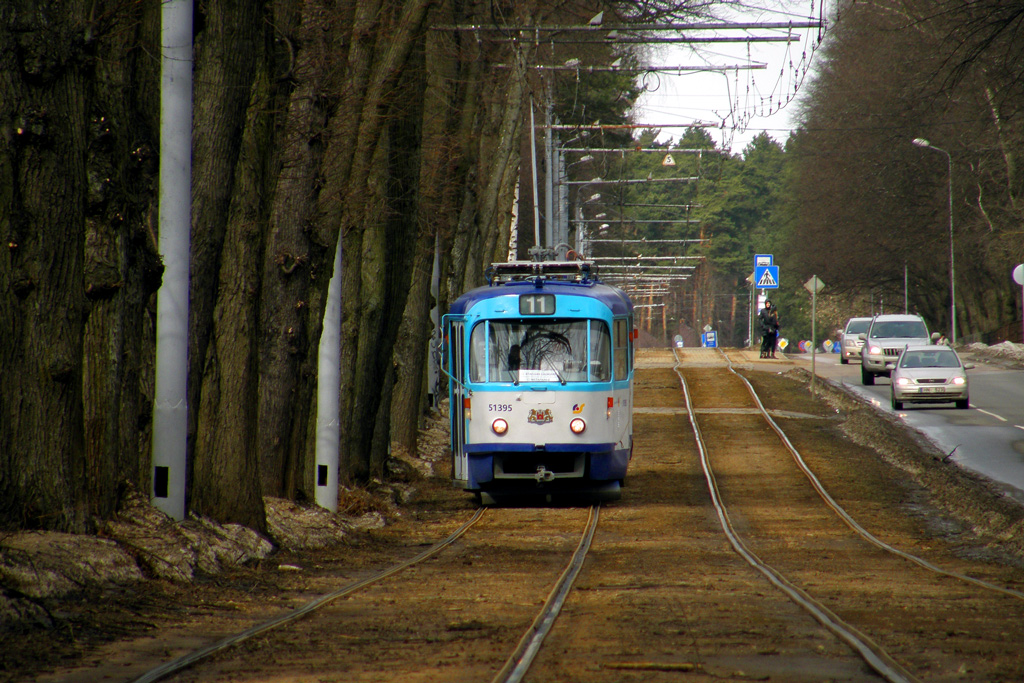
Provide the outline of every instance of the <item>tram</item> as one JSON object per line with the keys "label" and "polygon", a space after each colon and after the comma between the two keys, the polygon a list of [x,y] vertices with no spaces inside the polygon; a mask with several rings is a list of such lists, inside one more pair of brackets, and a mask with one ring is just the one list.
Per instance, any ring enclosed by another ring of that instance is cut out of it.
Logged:
{"label": "tram", "polygon": [[600,282],[595,266],[583,261],[494,263],[487,270],[488,285],[467,292],[456,300],[442,320],[445,372],[449,379],[453,482],[488,503],[500,502],[498,497],[543,495],[547,502],[562,492],[582,494],[593,500],[618,500],[632,452],[633,359],[635,338],[632,302],[623,291]]}

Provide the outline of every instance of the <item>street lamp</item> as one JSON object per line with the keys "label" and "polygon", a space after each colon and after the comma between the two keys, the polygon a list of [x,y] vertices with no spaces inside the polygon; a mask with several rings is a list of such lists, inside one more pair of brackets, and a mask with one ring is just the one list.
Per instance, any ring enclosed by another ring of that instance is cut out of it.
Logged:
{"label": "street lamp", "polygon": [[948,151],[933,145],[927,139],[916,138],[911,142],[916,146],[934,150],[942,153],[947,157],[948,167],[948,203],[949,225],[949,257],[951,309],[951,333],[950,338],[953,345],[957,342],[956,327],[955,275],[954,258],[952,184],[952,165],[951,156]]}
{"label": "street lamp", "polygon": [[553,244],[557,245],[569,241],[569,227],[570,223],[569,210],[569,172],[572,167],[595,160],[593,155],[587,154],[573,162],[565,163],[565,147],[559,147],[554,151],[558,157],[557,164],[559,169],[555,185],[556,198],[557,204],[551,208],[553,212],[551,222],[554,227]]}
{"label": "street lamp", "polygon": [[585,258],[589,249],[583,211],[584,206],[589,203],[599,201],[602,195],[599,193],[593,193],[587,200],[580,201],[580,193],[586,185],[581,185],[577,190],[576,213],[577,228],[576,229],[576,240],[577,252],[580,257]]}

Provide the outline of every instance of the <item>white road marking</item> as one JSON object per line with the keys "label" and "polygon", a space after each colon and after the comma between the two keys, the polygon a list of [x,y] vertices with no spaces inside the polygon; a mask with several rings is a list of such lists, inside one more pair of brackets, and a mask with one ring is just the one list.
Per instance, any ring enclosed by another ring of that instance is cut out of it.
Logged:
{"label": "white road marking", "polygon": [[1001,421],[1005,422],[1009,421],[1007,419],[1001,416],[982,409],[975,409],[980,412],[995,418]]}

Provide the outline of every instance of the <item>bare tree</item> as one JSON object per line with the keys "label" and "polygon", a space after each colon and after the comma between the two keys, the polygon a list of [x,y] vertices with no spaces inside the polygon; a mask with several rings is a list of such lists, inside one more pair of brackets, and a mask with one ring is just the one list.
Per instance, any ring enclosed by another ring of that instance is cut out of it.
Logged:
{"label": "bare tree", "polygon": [[64,3],[52,12],[42,12],[36,1],[6,3],[0,11],[0,132],[0,318],[4,333],[0,339],[0,523],[5,527],[35,527],[80,532],[86,529],[87,509],[82,387],[82,360],[86,301],[83,289],[84,273],[87,138],[83,129],[89,113],[85,33],[81,29],[90,13],[90,4],[80,0]]}
{"label": "bare tree", "polygon": [[155,88],[136,85],[158,83],[158,63],[149,58],[151,46],[159,44],[159,6],[118,4],[117,11],[100,13],[91,28],[95,41],[89,116],[83,127],[89,140],[86,161],[89,180],[85,220],[85,294],[89,303],[84,338],[82,387],[90,512],[104,518],[114,512],[120,498],[119,492],[127,483],[142,491],[149,488],[149,450],[152,396],[154,331],[149,303],[160,282],[161,270],[153,226],[156,217],[157,147],[153,134],[158,128]]}
{"label": "bare tree", "polygon": [[214,0],[203,5],[202,32],[197,36],[193,125],[192,251],[190,288],[189,385],[190,460],[192,473],[189,509],[221,521],[236,522],[264,531],[265,521],[254,442],[255,436],[256,375],[252,362],[255,330],[254,305],[258,303],[258,289],[248,258],[263,251],[260,237],[241,207],[232,214],[232,192],[242,192],[235,205],[246,202],[244,195],[253,181],[242,162],[243,132],[249,131],[247,113],[253,94],[266,95],[255,84],[266,8],[265,4],[231,0]]}

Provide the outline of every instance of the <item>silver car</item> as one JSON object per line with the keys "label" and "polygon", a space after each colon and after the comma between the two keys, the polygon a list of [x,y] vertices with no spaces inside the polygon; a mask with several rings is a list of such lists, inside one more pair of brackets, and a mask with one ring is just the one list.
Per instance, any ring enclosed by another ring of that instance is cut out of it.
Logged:
{"label": "silver car", "polygon": [[861,357],[861,352],[864,342],[859,335],[866,333],[872,319],[871,317],[852,317],[847,322],[841,335],[840,342],[840,364],[848,364],[850,360],[855,360],[860,361]]}
{"label": "silver car", "polygon": [[954,403],[957,409],[969,408],[969,384],[966,370],[972,368],[971,364],[964,364],[952,348],[942,345],[914,345],[905,347],[891,375],[891,402],[894,410],[902,410],[904,403]]}
{"label": "silver car", "polygon": [[903,349],[909,345],[925,345],[930,343],[928,328],[924,321],[919,315],[909,314],[883,314],[873,317],[866,333],[860,336],[864,344],[861,350],[861,376],[863,385],[873,385],[877,375],[889,377]]}

